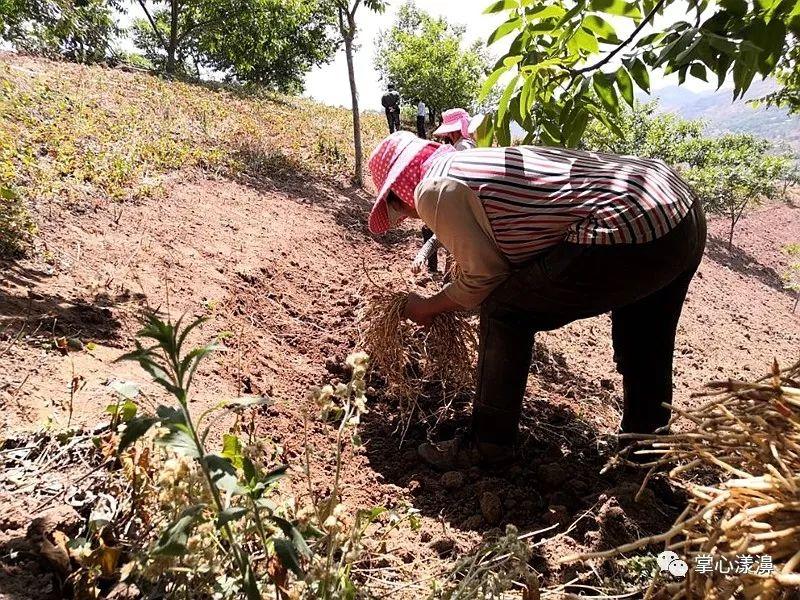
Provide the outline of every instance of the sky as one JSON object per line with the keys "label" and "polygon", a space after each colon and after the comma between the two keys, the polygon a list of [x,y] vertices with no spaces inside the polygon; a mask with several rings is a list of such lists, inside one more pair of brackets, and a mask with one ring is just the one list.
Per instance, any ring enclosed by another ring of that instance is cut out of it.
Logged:
{"label": "sky", "polygon": [[[375,14],[360,6],[357,16],[359,31],[357,41],[359,46],[354,62],[360,109],[381,110],[380,97],[385,91],[373,63],[375,43],[381,31],[389,29],[403,0],[393,0],[384,14]],[[477,39],[485,40],[503,20],[503,15],[482,15],[483,10],[490,4],[490,0],[417,0],[416,5],[421,9],[435,16],[442,16],[452,23],[466,26],[465,46]],[[331,63],[313,69],[306,78],[305,96],[327,104],[351,108],[351,102],[345,57],[342,49]],[[665,77],[652,73],[651,84],[654,89],[677,84],[677,76]],[[714,89],[712,85],[688,78],[684,86],[690,90]],[[493,56],[502,54],[502,41],[490,48]],[[621,34],[626,23],[614,22]],[[661,19],[668,21],[677,18],[677,13],[671,19],[669,12]],[[510,43],[511,35],[505,42]]]}

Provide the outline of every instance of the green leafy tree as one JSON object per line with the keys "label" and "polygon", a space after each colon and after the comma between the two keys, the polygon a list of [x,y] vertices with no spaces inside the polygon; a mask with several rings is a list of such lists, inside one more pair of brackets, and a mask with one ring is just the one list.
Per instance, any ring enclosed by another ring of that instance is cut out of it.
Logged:
{"label": "green leafy tree", "polygon": [[334,30],[334,15],[326,0],[185,0],[168,0],[156,3],[153,11],[145,0],[137,0],[147,19],[136,20],[134,35],[137,46],[143,50],[146,57],[169,74],[192,73],[197,75],[202,67],[224,73],[228,80],[260,85],[283,92],[301,92],[305,74],[314,66],[329,61],[338,45]]}
{"label": "green leafy tree", "polygon": [[660,159],[671,165],[679,165],[686,162],[685,148],[687,143],[702,138],[705,125],[702,120],[688,120],[672,113],[657,113],[658,102],[649,102],[645,104],[636,103],[633,108],[623,108],[614,120],[623,136],[609,136],[606,128],[598,121],[589,122],[579,147],[609,153],[640,156]]}
{"label": "green leafy tree", "polygon": [[121,4],[104,0],[84,0],[78,3],[71,0],[0,0],[0,36],[20,51],[55,59],[64,58],[71,61],[83,63],[94,63],[101,62],[114,55],[114,41],[119,32],[115,19],[114,10],[121,10]]}
{"label": "green leafy tree", "polygon": [[793,48],[783,57],[779,63],[779,67],[776,73],[776,78],[782,87],[777,91],[768,95],[765,99],[767,103],[785,107],[789,109],[790,113],[800,113],[800,45],[795,44]]}
{"label": "green leafy tree", "polygon": [[[800,28],[800,3],[795,0],[722,0],[713,3],[706,0],[498,0],[488,7],[486,13],[506,13],[507,18],[488,38],[489,45],[513,35],[508,51],[500,59],[482,89],[484,95],[496,85],[503,85],[502,96],[492,122],[494,136],[501,144],[510,142],[510,124],[513,119],[529,132],[525,141],[576,147],[590,120],[599,120],[611,133],[622,135],[615,121],[622,102],[633,106],[635,86],[649,92],[651,72],[677,73],[681,84],[689,76],[703,80],[713,77],[720,85],[731,75],[734,84],[733,99],[742,97],[756,75],[768,76],[775,71],[781,58],[795,45]],[[681,9],[686,18],[662,26],[654,20],[668,8]],[[625,34],[617,33],[619,19],[630,22]]]}
{"label": "green leafy tree", "polygon": [[380,34],[374,61],[383,81],[394,83],[403,98],[408,101],[419,98],[427,104],[431,111],[431,120],[443,110],[455,107],[476,108],[480,85],[487,69],[487,63],[482,44],[476,43],[467,49],[463,47],[464,28],[452,25],[442,18],[435,18],[416,7],[412,1],[400,6],[396,20],[390,30]]}
{"label": "green leafy tree", "polygon": [[[334,0],[338,23],[338,30],[344,44],[351,95],[353,121],[355,165],[354,178],[356,184],[360,186],[363,182],[363,154],[361,132],[360,114],[354,68],[353,55],[353,48],[357,33],[356,14],[362,0]],[[364,0],[364,5],[373,12],[384,12],[386,4],[383,0]]]}
{"label": "green leafy tree", "polygon": [[694,140],[682,149],[690,166],[684,174],[704,202],[708,211],[727,217],[729,224],[728,244],[732,246],[735,227],[747,209],[766,199],[777,197],[779,188],[778,183],[790,160],[784,156],[769,154],[770,143],[766,140],[745,134],[729,134],[720,137]]}

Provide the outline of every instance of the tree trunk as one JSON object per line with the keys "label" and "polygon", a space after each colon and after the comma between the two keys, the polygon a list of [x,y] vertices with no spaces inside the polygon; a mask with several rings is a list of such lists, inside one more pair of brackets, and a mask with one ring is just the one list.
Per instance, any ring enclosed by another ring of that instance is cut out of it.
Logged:
{"label": "tree trunk", "polygon": [[166,72],[171,75],[175,73],[176,69],[176,57],[178,41],[178,23],[179,11],[178,0],[171,0],[170,36],[167,51],[167,55]]}
{"label": "tree trunk", "polygon": [[738,219],[736,219],[732,214],[730,225],[728,246],[731,251],[733,248],[733,242],[734,230]]}
{"label": "tree trunk", "polygon": [[[363,169],[362,144],[360,122],[360,115],[357,90],[354,72],[353,57],[353,42],[355,37],[356,29],[355,18],[347,11],[343,11],[346,13],[347,23],[346,31],[342,26],[351,94],[354,142],[355,165],[354,182],[360,187],[363,183]],[[340,25],[344,25],[344,21],[341,7],[339,11]]]}

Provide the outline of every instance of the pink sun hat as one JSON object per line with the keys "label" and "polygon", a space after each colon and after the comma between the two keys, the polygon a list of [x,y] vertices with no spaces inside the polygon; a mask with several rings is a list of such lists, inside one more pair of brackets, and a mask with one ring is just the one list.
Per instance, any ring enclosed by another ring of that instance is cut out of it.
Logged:
{"label": "pink sun hat", "polygon": [[386,199],[391,188],[407,206],[414,207],[414,190],[421,178],[426,161],[443,146],[436,142],[422,139],[408,131],[400,131],[392,134],[381,141],[370,157],[368,164],[374,184],[378,191],[375,201],[370,213],[368,223],[370,231],[375,234],[383,234],[394,225],[389,217]]}
{"label": "pink sun hat", "polygon": [[432,134],[438,136],[448,133],[460,131],[463,137],[469,137],[470,133],[469,131],[470,125],[472,119],[467,111],[461,108],[454,108],[443,112],[442,115],[443,122]]}

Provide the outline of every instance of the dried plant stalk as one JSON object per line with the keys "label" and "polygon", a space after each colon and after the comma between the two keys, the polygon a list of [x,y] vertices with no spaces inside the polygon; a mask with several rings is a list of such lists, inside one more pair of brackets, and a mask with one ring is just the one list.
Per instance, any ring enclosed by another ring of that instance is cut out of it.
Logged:
{"label": "dried plant stalk", "polygon": [[[787,597],[800,583],[800,390],[797,381],[800,376],[800,363],[782,371],[775,362],[771,374],[753,383],[732,380],[709,384],[714,391],[698,395],[712,398],[697,409],[685,411],[676,409],[671,425],[682,418],[690,422],[689,430],[661,436],[626,436],[636,440],[619,459],[626,463],[630,452],[651,456],[649,477],[656,469],[673,466],[669,476],[675,478],[700,466],[717,470],[721,483],[711,486],[683,483],[690,495],[687,508],[668,532],[607,551],[568,557],[563,561],[609,557],[657,543],[677,552],[692,564],[698,555],[711,555],[715,559],[734,563],[743,555],[770,556],[774,571],[736,573],[735,578],[716,571],[702,574],[692,573],[681,583],[670,584],[663,589],[673,598],[715,598],[721,589],[731,596],[767,600]],[[653,588],[647,595],[657,597]]]}
{"label": "dried plant stalk", "polygon": [[361,317],[363,337],[362,344],[371,357],[372,363],[386,378],[389,393],[400,400],[401,411],[407,418],[415,407],[424,388],[432,384],[440,385],[441,395],[437,394],[446,404],[473,385],[473,359],[476,342],[474,331],[466,316],[458,313],[448,313],[437,316],[429,328],[419,328],[402,317],[408,293],[400,292],[390,292],[381,288],[367,303]]}

